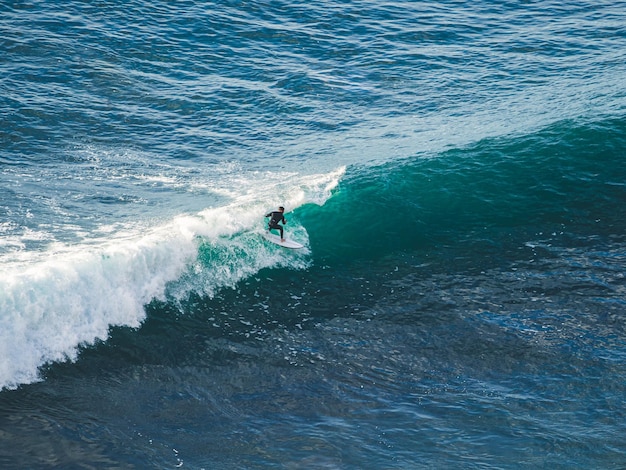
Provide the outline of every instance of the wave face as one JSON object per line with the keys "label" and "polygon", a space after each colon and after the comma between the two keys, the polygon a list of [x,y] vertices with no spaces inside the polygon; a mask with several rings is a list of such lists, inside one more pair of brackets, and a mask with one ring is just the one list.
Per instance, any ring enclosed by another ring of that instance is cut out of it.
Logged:
{"label": "wave face", "polygon": [[562,122],[536,133],[516,138],[489,139],[462,149],[451,150],[432,157],[407,159],[371,168],[355,168],[346,175],[333,198],[321,208],[302,208],[302,217],[311,233],[311,241],[321,253],[347,259],[364,256],[383,256],[389,251],[399,249],[417,250],[425,252],[447,250],[478,264],[489,261],[484,256],[514,256],[520,244],[591,237],[612,237],[622,229],[624,210],[622,206],[624,173],[620,168],[621,150],[624,145],[624,120],[608,120],[583,124]]}
{"label": "wave face", "polygon": [[[401,2],[167,1],[86,2],[47,0],[0,4],[0,417],[0,466],[8,468],[619,468],[626,460],[624,420],[626,171],[622,162],[626,145],[626,10],[617,2]],[[263,240],[264,214],[280,205],[287,207],[287,235],[306,245],[302,250],[285,250]]]}

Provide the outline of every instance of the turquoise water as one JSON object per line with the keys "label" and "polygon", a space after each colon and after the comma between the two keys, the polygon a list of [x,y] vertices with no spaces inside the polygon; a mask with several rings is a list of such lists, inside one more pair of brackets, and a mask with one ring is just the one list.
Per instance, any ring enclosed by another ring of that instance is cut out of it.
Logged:
{"label": "turquoise water", "polygon": [[[280,2],[130,2],[24,1],[0,5],[0,150],[0,464],[7,468],[623,468],[626,464],[625,428],[626,178],[623,162],[626,145],[626,10],[621,2],[462,3],[363,2],[299,4]],[[262,239],[263,215],[279,205],[287,207],[287,235],[306,245],[302,251],[283,250]]]}

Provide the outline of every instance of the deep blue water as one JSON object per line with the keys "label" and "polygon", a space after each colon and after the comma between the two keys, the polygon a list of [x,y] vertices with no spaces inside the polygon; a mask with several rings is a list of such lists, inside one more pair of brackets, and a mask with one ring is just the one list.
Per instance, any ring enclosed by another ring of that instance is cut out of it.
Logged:
{"label": "deep blue water", "polygon": [[[330,468],[334,469],[447,468],[625,468],[626,320],[626,6],[623,2],[283,2],[41,1],[6,2],[0,6],[0,460],[2,468]],[[287,251],[262,239],[263,215],[279,205],[287,207],[287,235],[305,244],[305,250]]]}

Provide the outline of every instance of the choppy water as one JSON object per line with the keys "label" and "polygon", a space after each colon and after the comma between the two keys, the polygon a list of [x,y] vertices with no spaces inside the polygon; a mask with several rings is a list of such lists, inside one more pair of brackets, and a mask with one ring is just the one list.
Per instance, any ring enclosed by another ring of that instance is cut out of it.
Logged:
{"label": "choppy water", "polygon": [[[624,2],[314,2],[89,2],[23,1],[0,4],[0,355],[0,465],[9,468],[619,468],[626,466],[624,397],[626,370],[626,169],[626,11]],[[287,234],[307,245],[303,251],[285,251],[260,238],[265,213],[279,205],[287,206]]]}

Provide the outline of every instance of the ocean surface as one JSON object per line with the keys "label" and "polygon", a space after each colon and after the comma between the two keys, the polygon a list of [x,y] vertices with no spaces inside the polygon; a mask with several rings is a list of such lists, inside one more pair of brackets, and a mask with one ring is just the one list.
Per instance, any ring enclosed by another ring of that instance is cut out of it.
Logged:
{"label": "ocean surface", "polygon": [[[0,467],[10,469],[626,469],[626,2],[601,0],[519,1],[321,1],[5,0],[0,7]],[[306,245],[302,250],[286,250],[264,240],[265,213],[285,205],[287,236]]]}

